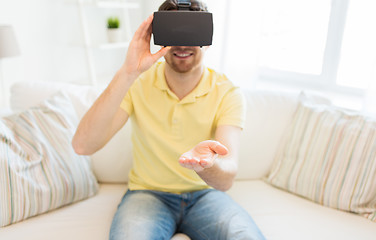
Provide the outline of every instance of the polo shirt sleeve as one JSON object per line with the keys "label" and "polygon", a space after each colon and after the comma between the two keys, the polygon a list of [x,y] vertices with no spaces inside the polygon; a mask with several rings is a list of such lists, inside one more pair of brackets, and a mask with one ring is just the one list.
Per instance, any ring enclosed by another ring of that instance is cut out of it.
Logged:
{"label": "polo shirt sleeve", "polygon": [[217,126],[224,125],[230,125],[242,128],[244,128],[246,111],[246,105],[245,98],[243,94],[239,88],[234,88],[228,92],[224,97],[219,108],[218,115],[218,119]]}
{"label": "polo shirt sleeve", "polygon": [[132,114],[133,110],[133,106],[131,98],[131,89],[129,89],[127,93],[123,99],[120,105],[120,108],[127,112],[129,116]]}

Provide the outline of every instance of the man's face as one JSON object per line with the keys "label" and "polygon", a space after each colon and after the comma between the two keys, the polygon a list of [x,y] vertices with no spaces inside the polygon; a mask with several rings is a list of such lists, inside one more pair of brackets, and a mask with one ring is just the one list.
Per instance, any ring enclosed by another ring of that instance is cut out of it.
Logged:
{"label": "man's face", "polygon": [[173,70],[179,73],[187,73],[194,69],[198,68],[196,67],[201,67],[204,54],[206,47],[201,48],[197,47],[173,46],[164,57],[167,63]]}

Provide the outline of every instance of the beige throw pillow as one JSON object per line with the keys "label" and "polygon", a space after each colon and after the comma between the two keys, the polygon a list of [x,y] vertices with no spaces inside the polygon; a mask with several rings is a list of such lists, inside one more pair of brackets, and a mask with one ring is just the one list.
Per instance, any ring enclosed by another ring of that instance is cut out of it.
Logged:
{"label": "beige throw pillow", "polygon": [[267,181],[273,185],[304,197],[320,204],[330,207],[360,214],[376,222],[376,120],[364,116],[356,112],[347,111],[336,107],[312,103],[302,95],[302,100],[298,106],[291,124],[286,133],[278,152]]}
{"label": "beige throw pillow", "polygon": [[91,170],[90,158],[85,156],[78,156],[71,147],[71,140],[76,128],[78,121],[74,107],[66,94],[61,92],[37,106],[16,114],[0,119],[0,227],[8,225],[71,203],[93,196],[98,190],[97,182]]}

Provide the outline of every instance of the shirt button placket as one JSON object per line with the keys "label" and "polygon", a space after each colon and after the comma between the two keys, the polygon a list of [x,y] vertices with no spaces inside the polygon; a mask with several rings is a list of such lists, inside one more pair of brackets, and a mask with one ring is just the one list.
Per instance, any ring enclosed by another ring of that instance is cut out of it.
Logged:
{"label": "shirt button placket", "polygon": [[177,138],[181,137],[181,106],[180,104],[176,104],[174,110],[174,112],[172,118],[172,129],[173,133]]}

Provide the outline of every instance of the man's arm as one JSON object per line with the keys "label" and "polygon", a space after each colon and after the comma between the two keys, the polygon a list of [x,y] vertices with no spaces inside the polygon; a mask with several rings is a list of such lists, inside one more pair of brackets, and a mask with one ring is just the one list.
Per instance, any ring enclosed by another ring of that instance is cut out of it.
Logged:
{"label": "man's arm", "polygon": [[[127,121],[129,116],[125,111],[119,108],[121,102],[124,97],[124,95],[130,86],[126,86],[127,81],[125,80],[127,76],[119,71],[106,89],[95,102],[81,120],[72,141],[72,145],[76,153],[82,155],[91,155],[103,147],[112,137]],[[124,89],[125,93],[119,90]]]}
{"label": "man's arm", "polygon": [[179,162],[182,166],[196,171],[197,174],[209,185],[216,189],[223,191],[230,189],[233,183],[238,167],[239,137],[240,139],[241,128],[227,125],[223,125],[218,127],[215,134],[215,141],[205,141],[198,144],[192,149],[184,154],[179,158]]}
{"label": "man's arm", "polygon": [[144,21],[136,31],[128,48],[127,55],[124,63],[105,90],[95,102],[82,119],[73,138],[72,143],[74,150],[79,154],[86,155],[90,155],[102,148],[127,121],[129,116],[126,112],[119,108],[121,102],[133,83],[138,77],[143,72],[150,68],[157,60],[166,54],[169,48],[163,48],[155,54],[151,54],[150,49],[150,42],[152,31],[152,26],[153,14],[148,19]]}

